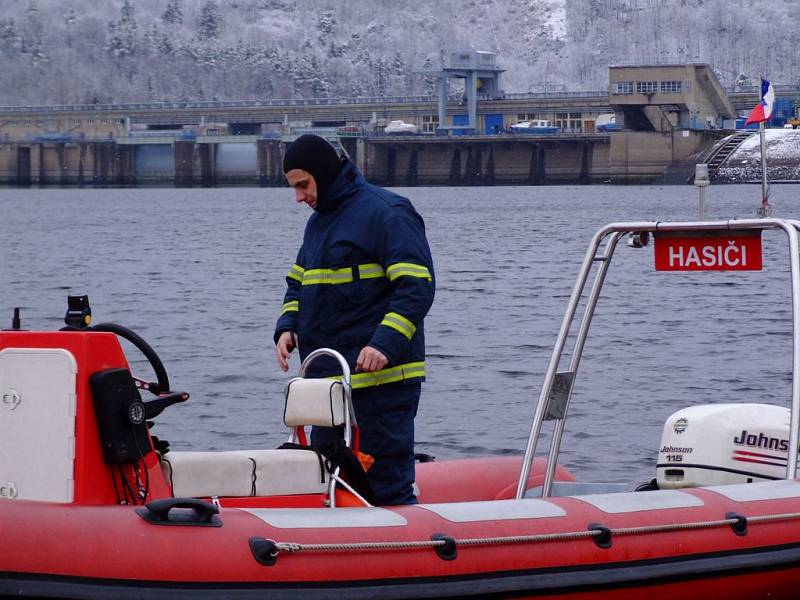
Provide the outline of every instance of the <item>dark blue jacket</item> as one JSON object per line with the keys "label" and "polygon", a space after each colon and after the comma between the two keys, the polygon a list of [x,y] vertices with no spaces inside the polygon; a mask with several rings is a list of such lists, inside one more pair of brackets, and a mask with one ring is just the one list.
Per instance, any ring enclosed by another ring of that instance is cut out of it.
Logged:
{"label": "dark blue jacket", "polygon": [[[316,212],[309,218],[296,262],[287,275],[288,286],[275,333],[275,341],[283,331],[294,331],[299,335],[301,359],[320,347],[331,347],[344,355],[353,373],[359,352],[368,345],[380,350],[390,361],[381,372],[353,374],[353,387],[358,388],[397,382],[418,382],[425,378],[424,360],[425,356],[423,320],[433,301],[435,285],[433,264],[425,233],[423,220],[408,199],[368,183],[349,160],[326,191],[326,205],[336,207],[327,212]],[[320,359],[312,365],[311,376],[335,375],[340,372],[333,361]]]}

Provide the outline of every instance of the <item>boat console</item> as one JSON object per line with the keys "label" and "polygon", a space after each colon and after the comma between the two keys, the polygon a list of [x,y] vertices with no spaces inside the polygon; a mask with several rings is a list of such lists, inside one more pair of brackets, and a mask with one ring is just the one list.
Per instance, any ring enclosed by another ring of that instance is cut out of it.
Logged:
{"label": "boat console", "polygon": [[[1,332],[0,341],[0,392],[5,410],[0,423],[0,497],[84,504],[146,504],[155,500],[197,498],[221,507],[310,507],[371,506],[371,496],[359,461],[358,430],[350,393],[350,371],[345,359],[333,350],[321,349],[309,355],[301,366],[300,374],[285,385],[284,422],[291,432],[282,447],[225,451],[182,451],[169,448],[169,443],[150,434],[153,423],[163,410],[189,399],[189,393],[172,391],[166,370],[156,351],[136,333],[123,326],[109,322],[89,327],[91,311],[86,296],[79,302],[70,297],[66,328],[56,332],[31,332],[18,328]],[[510,497],[519,460],[497,460],[492,475],[482,475],[483,486],[475,486],[475,475],[487,469],[474,460],[462,460],[458,472],[442,476],[437,462],[419,466],[418,486],[425,487],[424,498],[445,501]],[[149,360],[158,380],[152,383],[133,376],[118,337],[131,341]],[[328,449],[309,448],[305,429],[309,426],[342,427],[341,445]],[[336,380],[305,378],[308,365],[325,355],[337,359],[344,375]],[[143,391],[149,391],[153,399],[142,400]],[[536,474],[531,484],[541,483],[541,475]],[[559,478],[571,478],[562,469]]]}
{"label": "boat console", "polygon": [[[349,370],[343,358],[333,351],[319,351],[305,359],[299,376],[288,382],[285,391],[284,421],[291,429],[290,448],[242,450],[225,452],[169,451],[169,444],[150,435],[153,420],[168,406],[188,400],[188,393],[170,391],[166,371],[154,350],[136,334],[119,325],[105,324],[94,328],[69,326],[63,331],[48,333],[5,331],[0,349],[0,385],[5,413],[0,422],[3,497],[91,504],[122,503],[139,504],[167,496],[206,498],[229,506],[264,505],[336,505],[336,483],[363,504],[369,503],[345,481],[327,457],[307,447],[305,426],[343,427],[343,445],[357,452],[357,427],[350,397]],[[145,353],[159,377],[159,382],[146,382],[132,376],[117,336],[125,337]],[[312,360],[324,355],[335,355],[344,369],[343,379],[333,381],[302,378]],[[139,395],[144,388],[157,395],[146,403]]]}

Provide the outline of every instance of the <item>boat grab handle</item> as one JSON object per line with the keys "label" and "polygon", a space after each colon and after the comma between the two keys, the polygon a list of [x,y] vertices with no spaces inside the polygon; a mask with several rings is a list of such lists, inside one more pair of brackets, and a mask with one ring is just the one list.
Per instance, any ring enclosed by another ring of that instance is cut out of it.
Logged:
{"label": "boat grab handle", "polygon": [[[136,509],[137,514],[149,523],[156,525],[183,526],[222,527],[222,523],[218,516],[219,509],[215,505],[196,498],[165,498],[151,502],[144,507]],[[171,514],[172,509],[177,509]]]}

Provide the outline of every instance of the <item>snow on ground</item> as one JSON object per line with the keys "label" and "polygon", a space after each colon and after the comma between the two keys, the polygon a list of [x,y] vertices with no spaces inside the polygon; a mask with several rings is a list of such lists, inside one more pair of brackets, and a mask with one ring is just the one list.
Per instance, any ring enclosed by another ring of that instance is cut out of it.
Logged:
{"label": "snow on ground", "polygon": [[[784,129],[767,129],[765,133],[768,168],[767,167],[769,181],[800,181],[800,130]],[[716,181],[735,182],[760,181],[761,176],[761,159],[759,135],[755,134],[743,142],[718,171]]]}
{"label": "snow on ground", "polygon": [[[788,160],[800,162],[800,129],[766,129],[765,134],[768,157],[770,161],[775,160],[779,161]],[[729,159],[729,163],[742,162],[749,162],[755,158],[760,161],[760,146],[759,135],[756,134],[744,141]]]}

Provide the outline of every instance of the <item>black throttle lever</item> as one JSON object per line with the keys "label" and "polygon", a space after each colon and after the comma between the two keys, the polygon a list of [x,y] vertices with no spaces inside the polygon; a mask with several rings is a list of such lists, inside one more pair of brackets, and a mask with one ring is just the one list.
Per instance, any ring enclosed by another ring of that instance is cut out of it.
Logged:
{"label": "black throttle lever", "polygon": [[133,378],[136,388],[141,390],[145,390],[150,392],[155,395],[159,395],[162,391],[160,385],[156,382],[149,382],[134,376]]}
{"label": "black throttle lever", "polygon": [[172,392],[147,402],[143,402],[144,408],[144,419],[151,419],[161,414],[163,410],[172,405],[178,403],[188,400],[190,396],[187,392]]}

